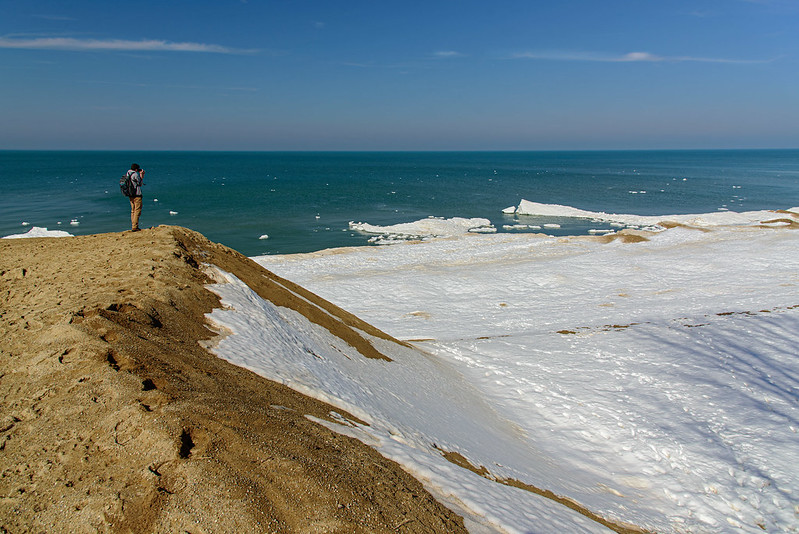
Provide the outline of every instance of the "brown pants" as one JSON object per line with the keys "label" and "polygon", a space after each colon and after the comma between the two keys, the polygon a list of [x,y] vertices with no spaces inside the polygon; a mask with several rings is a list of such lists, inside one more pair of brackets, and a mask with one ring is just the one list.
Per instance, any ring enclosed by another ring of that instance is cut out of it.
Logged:
{"label": "brown pants", "polygon": [[129,197],[131,208],[131,226],[132,230],[138,230],[139,220],[142,209],[142,199],[141,195],[136,197]]}

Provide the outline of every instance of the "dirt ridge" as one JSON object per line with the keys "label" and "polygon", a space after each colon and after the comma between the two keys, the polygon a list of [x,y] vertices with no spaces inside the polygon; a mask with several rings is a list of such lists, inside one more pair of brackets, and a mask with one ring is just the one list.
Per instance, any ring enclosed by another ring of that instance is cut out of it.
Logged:
{"label": "dirt ridge", "polygon": [[0,240],[0,532],[464,532],[462,519],[433,499],[414,478],[367,446],[310,421],[305,415],[331,420],[331,407],[214,357],[198,343],[214,336],[204,325],[204,315],[219,305],[217,297],[203,287],[209,282],[201,267],[208,262],[236,275],[278,305],[307,305],[303,312],[353,345],[366,357],[376,357],[358,330],[380,337],[391,338],[301,288],[272,275],[247,258],[188,229],[164,226],[142,231],[64,238]]}

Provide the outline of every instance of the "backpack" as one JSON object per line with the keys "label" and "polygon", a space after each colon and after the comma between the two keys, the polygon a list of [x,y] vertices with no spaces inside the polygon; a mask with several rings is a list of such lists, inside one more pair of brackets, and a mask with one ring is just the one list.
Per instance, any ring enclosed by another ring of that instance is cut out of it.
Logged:
{"label": "backpack", "polygon": [[132,174],[131,172],[127,172],[125,176],[120,179],[120,187],[122,194],[128,197],[132,197],[136,195],[136,187],[133,183],[131,178]]}

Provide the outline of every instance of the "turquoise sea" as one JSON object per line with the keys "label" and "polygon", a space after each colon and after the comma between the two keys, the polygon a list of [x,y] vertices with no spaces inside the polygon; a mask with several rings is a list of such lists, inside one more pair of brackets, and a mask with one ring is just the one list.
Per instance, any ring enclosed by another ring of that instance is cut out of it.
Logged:
{"label": "turquoise sea", "polygon": [[[146,170],[142,227],[169,224],[185,226],[249,255],[305,252],[334,247],[368,245],[368,237],[348,229],[349,221],[383,225],[412,222],[429,216],[488,218],[498,229],[517,221],[501,211],[523,199],[541,203],[566,205],[592,211],[653,215],[780,209],[799,206],[799,150],[722,150],[708,151],[497,152],[162,152],[0,151],[0,236],[23,233],[35,226],[67,231],[76,235],[121,231],[129,228],[129,205],[118,189],[119,178],[135,161]],[[573,220],[547,232],[551,234],[582,234],[597,225]]]}

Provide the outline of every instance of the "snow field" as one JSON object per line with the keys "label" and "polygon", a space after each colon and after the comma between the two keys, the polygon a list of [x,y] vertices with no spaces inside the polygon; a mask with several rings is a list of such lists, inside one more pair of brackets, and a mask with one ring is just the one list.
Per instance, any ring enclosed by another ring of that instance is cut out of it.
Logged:
{"label": "snow field", "polygon": [[[737,226],[712,226],[710,232],[680,227],[652,235],[648,242],[629,244],[585,239],[506,234],[472,236],[391,247],[368,247],[302,255],[257,257],[258,262],[341,306],[396,337],[409,340],[438,360],[435,370],[417,370],[419,375],[451,367],[478,397],[512,433],[485,426],[481,442],[463,438],[453,422],[422,431],[428,441],[443,444],[499,477],[517,479],[574,499],[596,513],[662,532],[797,531],[797,496],[799,492],[799,365],[796,357],[799,344],[799,240],[793,230],[762,228],[751,214]],[[507,512],[490,520],[497,525],[536,531],[523,517]],[[408,408],[434,414],[440,406],[425,398],[413,400]],[[392,390],[403,398],[418,380],[392,383]],[[437,481],[468,501],[459,484]],[[469,412],[469,405],[442,389],[443,403],[452,397]],[[360,400],[375,415],[371,397]],[[471,416],[487,426],[491,417]]]}

